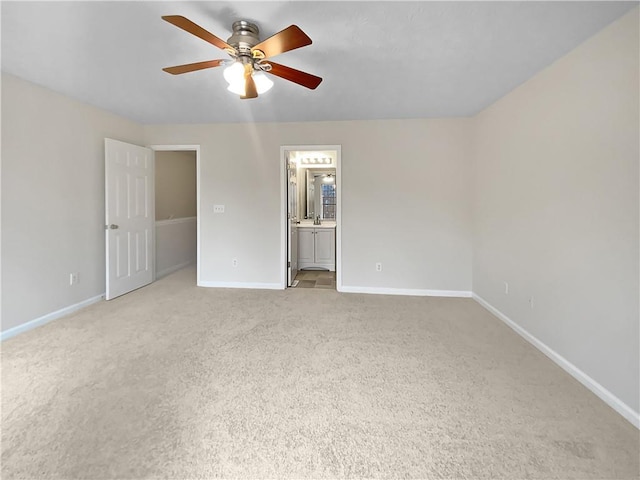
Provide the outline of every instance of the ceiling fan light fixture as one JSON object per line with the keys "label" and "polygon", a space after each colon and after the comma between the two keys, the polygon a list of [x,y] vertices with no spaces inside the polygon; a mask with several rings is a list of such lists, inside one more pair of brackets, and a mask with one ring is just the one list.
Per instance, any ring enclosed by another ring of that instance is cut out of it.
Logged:
{"label": "ceiling fan light fixture", "polygon": [[230,85],[234,85],[244,83],[244,67],[242,63],[236,61],[224,69],[223,74],[224,78]]}
{"label": "ceiling fan light fixture", "polygon": [[245,88],[244,83],[242,84],[230,84],[227,88],[228,91],[240,96],[244,96],[245,94]]}
{"label": "ceiling fan light fixture", "polygon": [[[245,89],[244,66],[241,62],[235,62],[223,70],[224,79],[229,83],[227,90],[233,93],[241,96],[245,96]],[[273,88],[273,82],[261,71],[254,71],[252,74],[256,87],[257,93],[262,94]]]}
{"label": "ceiling fan light fixture", "polygon": [[253,74],[254,81],[256,85],[257,93],[262,94],[270,90],[274,86],[274,82],[270,79],[261,71],[254,71]]}

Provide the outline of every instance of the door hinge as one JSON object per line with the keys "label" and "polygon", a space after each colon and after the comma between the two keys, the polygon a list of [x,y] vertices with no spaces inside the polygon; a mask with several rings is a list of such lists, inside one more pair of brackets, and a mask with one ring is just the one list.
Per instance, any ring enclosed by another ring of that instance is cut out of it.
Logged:
{"label": "door hinge", "polygon": [[287,263],[287,267],[291,267],[291,263],[289,260]]}

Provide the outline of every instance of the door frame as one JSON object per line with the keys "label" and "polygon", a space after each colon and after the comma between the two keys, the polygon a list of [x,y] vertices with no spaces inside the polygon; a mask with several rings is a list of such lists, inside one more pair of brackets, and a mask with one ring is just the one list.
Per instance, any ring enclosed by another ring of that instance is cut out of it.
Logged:
{"label": "door frame", "polygon": [[[298,272],[298,245],[293,243],[295,234],[295,242],[298,242],[298,236],[299,232],[293,226],[293,221],[298,219],[298,212],[291,212],[292,202],[298,210],[299,190],[299,183],[297,178],[298,170],[295,170],[295,188],[292,188],[292,172],[290,158],[288,152],[284,152],[286,161],[285,167],[286,171],[287,204],[286,235],[287,241],[286,272],[286,287],[291,287]],[[295,202],[291,197],[293,189],[295,192]]]}
{"label": "door frame", "polygon": [[341,191],[342,187],[341,168],[341,145],[285,145],[280,147],[280,168],[281,190],[281,262],[280,288],[287,289],[287,254],[288,250],[287,219],[288,204],[287,199],[288,180],[286,167],[288,160],[288,153],[294,151],[336,151],[336,262],[336,287],[337,291],[342,291],[342,250],[341,246],[342,232],[342,200]]}
{"label": "door frame", "polygon": [[[201,286],[201,256],[200,251],[201,241],[200,214],[201,216],[200,205],[200,174],[201,170],[200,165],[200,145],[166,145],[148,145],[148,147],[155,152],[158,151],[195,151],[196,155],[196,218],[197,232],[196,236],[197,240],[196,255],[197,280],[196,282],[197,286]],[[156,256],[154,252],[153,261],[154,282],[155,280],[156,268]],[[155,187],[154,189],[154,203],[155,201]],[[155,154],[154,156],[154,168],[155,166]]]}

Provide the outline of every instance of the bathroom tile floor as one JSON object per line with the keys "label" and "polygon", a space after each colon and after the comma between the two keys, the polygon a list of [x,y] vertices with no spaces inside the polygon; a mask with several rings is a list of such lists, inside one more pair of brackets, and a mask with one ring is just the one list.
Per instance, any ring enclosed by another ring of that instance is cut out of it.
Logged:
{"label": "bathroom tile floor", "polygon": [[[336,289],[336,271],[333,272],[321,270],[299,270],[294,280],[294,288],[311,288]],[[296,280],[298,284],[295,284]]]}

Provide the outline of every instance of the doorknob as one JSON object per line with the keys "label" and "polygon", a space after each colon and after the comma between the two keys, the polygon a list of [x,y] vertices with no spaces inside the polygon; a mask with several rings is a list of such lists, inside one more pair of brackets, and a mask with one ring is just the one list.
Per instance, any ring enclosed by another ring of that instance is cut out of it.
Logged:
{"label": "doorknob", "polygon": [[107,226],[105,226],[105,229],[118,229],[119,227],[119,226],[115,224],[111,224]]}

